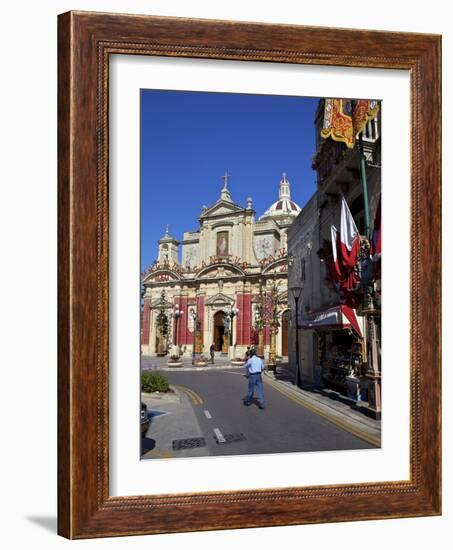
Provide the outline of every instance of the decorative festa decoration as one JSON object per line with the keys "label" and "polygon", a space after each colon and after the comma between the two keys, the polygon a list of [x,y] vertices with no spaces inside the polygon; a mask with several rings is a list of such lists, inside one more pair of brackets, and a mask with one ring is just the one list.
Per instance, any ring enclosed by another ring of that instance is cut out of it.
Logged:
{"label": "decorative festa decoration", "polygon": [[348,148],[353,148],[355,144],[357,134],[362,132],[368,121],[376,117],[379,110],[379,106],[377,100],[357,100],[335,99],[327,98],[325,102],[323,125],[321,132],[321,137],[328,138],[345,143]]}

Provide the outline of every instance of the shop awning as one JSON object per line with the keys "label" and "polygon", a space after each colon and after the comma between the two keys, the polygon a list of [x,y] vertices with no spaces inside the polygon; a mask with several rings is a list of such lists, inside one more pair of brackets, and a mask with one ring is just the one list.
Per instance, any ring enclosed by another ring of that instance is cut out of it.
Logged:
{"label": "shop awning", "polygon": [[359,337],[363,338],[362,331],[355,310],[348,306],[342,305],[337,305],[304,315],[299,324],[299,328],[306,329],[352,329]]}

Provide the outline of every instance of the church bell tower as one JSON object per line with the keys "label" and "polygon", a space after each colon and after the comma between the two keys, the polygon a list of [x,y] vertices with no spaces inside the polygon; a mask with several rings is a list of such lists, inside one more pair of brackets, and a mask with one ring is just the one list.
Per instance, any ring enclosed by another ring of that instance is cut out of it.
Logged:
{"label": "church bell tower", "polygon": [[165,234],[158,242],[159,247],[158,252],[158,263],[170,263],[174,262],[178,263],[178,256],[179,242],[174,238],[169,235],[168,230],[168,224],[166,228]]}

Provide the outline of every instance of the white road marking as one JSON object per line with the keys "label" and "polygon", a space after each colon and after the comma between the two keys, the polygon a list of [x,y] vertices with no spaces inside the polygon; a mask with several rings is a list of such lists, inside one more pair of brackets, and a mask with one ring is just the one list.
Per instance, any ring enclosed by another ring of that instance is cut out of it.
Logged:
{"label": "white road marking", "polygon": [[208,410],[204,410],[204,413],[207,419],[212,419],[212,417],[209,411]]}
{"label": "white road marking", "polygon": [[217,439],[218,443],[226,443],[226,440],[219,429],[218,428],[214,428],[214,430],[213,430]]}

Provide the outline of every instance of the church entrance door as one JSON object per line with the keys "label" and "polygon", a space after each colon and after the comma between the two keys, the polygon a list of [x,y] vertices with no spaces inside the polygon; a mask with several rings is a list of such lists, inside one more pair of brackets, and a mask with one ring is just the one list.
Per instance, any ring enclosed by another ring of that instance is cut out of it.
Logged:
{"label": "church entrance door", "polygon": [[222,351],[223,344],[224,340],[225,329],[224,322],[224,311],[218,311],[214,316],[214,341],[215,351]]}

